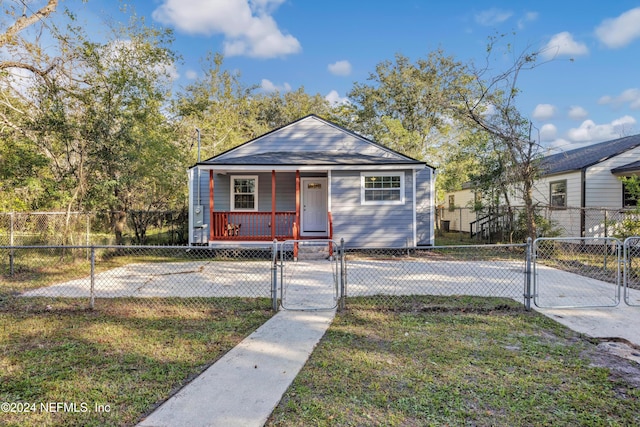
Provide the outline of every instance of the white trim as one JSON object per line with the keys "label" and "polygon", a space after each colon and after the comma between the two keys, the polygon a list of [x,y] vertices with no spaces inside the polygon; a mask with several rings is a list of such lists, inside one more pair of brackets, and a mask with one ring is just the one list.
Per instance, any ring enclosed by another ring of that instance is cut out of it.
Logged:
{"label": "white trim", "polygon": [[413,170],[413,246],[416,247],[417,245],[417,211],[416,213],[417,205],[417,191],[416,172],[417,171]]}
{"label": "white trim", "polygon": [[435,208],[436,210],[435,203],[435,171],[431,168],[430,175],[430,201],[429,199],[430,207],[430,244],[435,247],[435,223],[436,215]]}
{"label": "white trim", "polygon": [[[259,190],[259,184],[258,175],[231,175],[230,178],[230,211],[239,212],[251,212],[258,211],[258,204],[259,196],[258,198]],[[255,184],[254,201],[255,201],[253,209],[239,209],[235,208],[234,191],[234,179],[255,179]]]}
{"label": "white trim", "polygon": [[[328,220],[328,201],[326,205],[327,208],[325,213],[324,211],[325,219],[325,231],[307,232],[303,230],[305,230],[304,219],[304,212],[301,212],[300,217],[300,235],[309,237],[318,236],[323,236],[328,235],[329,231]],[[301,202],[304,207],[304,194],[306,187],[305,182],[314,181],[322,181],[324,184],[323,188],[324,192],[325,198],[328,199],[328,183],[327,185],[328,177],[301,177],[300,179],[301,195],[300,193]]]}
{"label": "white trim", "polygon": [[194,186],[193,177],[194,173],[194,169],[188,169],[187,172],[188,176],[189,188],[190,188],[188,196],[189,211],[188,226],[188,241],[189,245],[194,245],[194,236],[195,232],[194,225],[194,205],[193,198]]}
{"label": "white trim", "polygon": [[331,178],[332,174],[330,169],[327,172],[327,208],[328,212],[331,212],[332,208],[332,193]]}
{"label": "white trim", "polygon": [[[392,173],[361,172],[360,177],[360,191],[361,195],[360,204],[363,205],[401,205],[405,204],[405,171],[400,171]],[[365,201],[365,177],[400,177],[400,200],[388,201]]]}
{"label": "white trim", "polygon": [[354,171],[352,170],[374,171],[378,170],[383,171],[388,171],[411,170],[409,169],[420,170],[426,168],[427,164],[400,164],[378,165],[368,165],[364,164],[358,165],[235,165],[213,164],[198,164],[192,168],[198,167],[202,170],[214,170],[220,173],[225,172],[254,173],[260,171],[270,171],[274,170],[279,171],[312,171],[316,172],[333,170],[342,171]]}

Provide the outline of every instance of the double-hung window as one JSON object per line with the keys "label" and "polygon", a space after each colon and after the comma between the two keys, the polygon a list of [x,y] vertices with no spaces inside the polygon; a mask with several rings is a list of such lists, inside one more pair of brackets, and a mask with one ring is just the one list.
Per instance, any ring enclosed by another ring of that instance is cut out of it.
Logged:
{"label": "double-hung window", "polygon": [[231,176],[231,207],[233,211],[257,211],[258,207],[258,176]]}
{"label": "double-hung window", "polygon": [[361,173],[361,196],[362,204],[404,204],[404,173],[387,173],[383,174],[377,173]]}
{"label": "double-hung window", "polygon": [[566,179],[561,181],[555,181],[550,183],[550,203],[552,208],[567,208],[567,183]]}

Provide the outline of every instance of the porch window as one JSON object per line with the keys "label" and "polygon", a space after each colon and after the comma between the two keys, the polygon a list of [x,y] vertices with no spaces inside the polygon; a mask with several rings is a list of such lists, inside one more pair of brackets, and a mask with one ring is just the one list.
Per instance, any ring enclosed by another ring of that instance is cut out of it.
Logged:
{"label": "porch window", "polygon": [[566,179],[561,181],[555,181],[550,183],[550,204],[552,208],[567,208],[567,183]]}
{"label": "porch window", "polygon": [[390,174],[381,174],[363,173],[361,176],[361,196],[362,204],[404,204],[404,173]]}
{"label": "porch window", "polygon": [[233,211],[257,211],[258,181],[258,176],[233,176],[231,179],[231,207]]}

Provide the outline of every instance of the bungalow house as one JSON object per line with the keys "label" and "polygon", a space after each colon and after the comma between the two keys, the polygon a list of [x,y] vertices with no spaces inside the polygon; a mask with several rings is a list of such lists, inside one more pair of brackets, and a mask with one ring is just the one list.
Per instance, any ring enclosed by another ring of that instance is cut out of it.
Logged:
{"label": "bungalow house", "polygon": [[189,169],[190,244],[218,245],[308,239],[344,239],[346,246],[352,248],[434,245],[434,169],[423,162],[398,153],[317,116],[309,115],[227,151],[198,163]]}
{"label": "bungalow house", "polygon": [[[615,218],[605,216],[636,205],[636,201],[628,193],[619,177],[640,174],[640,135],[634,135],[599,143],[543,157],[540,162],[540,176],[534,186],[534,199],[537,204],[548,208],[554,221],[564,236],[602,237],[611,234],[606,228],[607,222]],[[444,219],[448,219],[452,222],[461,217],[459,208],[470,207],[475,197],[473,188],[466,188],[460,191],[448,193],[445,202],[450,204],[441,210]],[[463,215],[469,222],[456,223],[456,229],[462,231],[470,231],[469,224],[475,220],[476,214],[468,217]],[[512,198],[512,205],[519,205],[516,198]]]}

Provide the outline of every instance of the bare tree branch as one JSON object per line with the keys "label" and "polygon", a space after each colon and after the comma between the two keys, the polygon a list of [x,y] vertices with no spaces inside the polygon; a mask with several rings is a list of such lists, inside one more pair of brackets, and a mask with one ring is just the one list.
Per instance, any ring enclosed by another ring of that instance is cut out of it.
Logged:
{"label": "bare tree branch", "polygon": [[36,12],[29,16],[24,15],[17,19],[15,23],[7,29],[4,33],[0,35],[0,47],[2,47],[11,42],[12,42],[16,34],[40,20],[48,16],[55,11],[58,4],[58,0],[49,0],[48,3]]}

